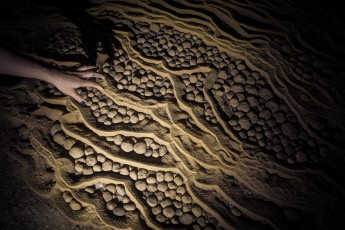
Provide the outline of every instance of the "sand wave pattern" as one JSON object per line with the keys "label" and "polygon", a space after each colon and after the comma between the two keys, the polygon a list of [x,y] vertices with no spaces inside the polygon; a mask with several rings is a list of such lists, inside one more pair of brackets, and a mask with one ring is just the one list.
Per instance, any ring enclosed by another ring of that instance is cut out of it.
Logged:
{"label": "sand wave pattern", "polygon": [[[95,1],[86,13],[104,24],[111,33],[105,33],[93,48],[97,65],[106,78],[96,80],[105,87],[103,91],[88,88],[78,89],[87,104],[83,106],[66,97],[53,86],[41,82],[38,88],[31,88],[31,98],[42,102],[31,116],[20,111],[17,116],[26,120],[24,127],[20,131],[25,147],[8,151],[25,165],[28,175],[32,175],[28,182],[33,190],[50,197],[59,210],[74,221],[88,223],[108,229],[291,229],[304,225],[306,229],[335,226],[339,221],[331,218],[332,214],[344,214],[344,182],[336,176],[344,177],[343,142],[339,142],[340,136],[344,136],[344,94],[334,74],[334,86],[327,81],[328,76],[336,73],[343,74],[344,70],[336,68],[337,61],[316,47],[309,46],[302,33],[295,40],[285,35],[292,28],[274,12],[281,11],[287,12],[295,6],[274,4],[264,7],[257,3],[238,1]],[[32,55],[61,69],[73,64],[70,60],[89,59],[89,44],[85,44],[79,27],[68,21],[50,28],[38,45],[34,44]],[[51,173],[44,177],[38,171],[46,172],[48,167]],[[44,161],[47,168],[38,167]],[[314,23],[306,20],[302,23]]]}

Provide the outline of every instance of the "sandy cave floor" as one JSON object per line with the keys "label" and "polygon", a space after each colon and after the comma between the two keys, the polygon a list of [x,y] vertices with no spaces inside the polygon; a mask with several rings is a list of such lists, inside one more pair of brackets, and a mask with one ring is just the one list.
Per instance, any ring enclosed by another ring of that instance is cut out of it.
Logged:
{"label": "sandy cave floor", "polygon": [[86,62],[96,65],[107,79],[94,79],[105,87],[103,91],[88,88],[78,89],[86,103],[86,107],[65,96],[52,85],[32,80],[8,82],[5,77],[0,90],[1,112],[1,229],[245,229],[338,229],[344,223],[341,217],[345,214],[344,131],[345,112],[344,69],[344,45],[340,42],[345,36],[342,22],[327,8],[287,1],[283,4],[269,0],[264,4],[238,1],[94,1],[68,5],[63,1],[41,5],[34,1],[14,1],[6,7],[18,16],[1,20],[1,31],[4,45],[51,67],[64,71]]}

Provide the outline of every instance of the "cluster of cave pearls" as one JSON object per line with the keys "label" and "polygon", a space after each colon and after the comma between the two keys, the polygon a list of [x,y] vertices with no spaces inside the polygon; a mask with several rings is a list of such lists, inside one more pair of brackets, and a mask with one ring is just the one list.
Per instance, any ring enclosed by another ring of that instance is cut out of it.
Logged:
{"label": "cluster of cave pearls", "polygon": [[[100,41],[97,48],[99,70],[107,77],[97,80],[104,88],[103,92],[90,88],[77,89],[85,101],[86,107],[64,95],[52,85],[42,82],[28,94],[34,100],[40,100],[40,107],[30,114],[18,112],[18,117],[27,121],[19,130],[23,140],[11,154],[25,165],[28,181],[33,190],[50,198],[61,212],[74,221],[112,229],[290,229],[296,226],[332,225],[331,218],[319,218],[324,213],[344,213],[344,186],[335,175],[345,175],[340,169],[344,164],[341,147],[331,130],[344,116],[344,91],[336,85],[330,86],[325,75],[343,71],[320,59],[310,50],[297,49],[286,37],[236,21],[223,9],[242,5],[222,2],[208,5],[210,12],[223,20],[218,24],[202,9],[204,5],[187,1],[174,4],[154,2],[150,4],[115,1],[86,10],[93,17],[113,23],[113,39],[119,42],[109,52]],[[69,22],[50,30],[38,52],[31,55],[58,68],[69,64],[62,60],[88,58],[79,28]],[[256,14],[258,22],[264,22],[263,15]],[[337,135],[343,135],[342,124],[337,131]],[[336,161],[339,167],[329,168]],[[231,27],[234,34],[226,32]],[[190,16],[181,18],[180,13]]]}

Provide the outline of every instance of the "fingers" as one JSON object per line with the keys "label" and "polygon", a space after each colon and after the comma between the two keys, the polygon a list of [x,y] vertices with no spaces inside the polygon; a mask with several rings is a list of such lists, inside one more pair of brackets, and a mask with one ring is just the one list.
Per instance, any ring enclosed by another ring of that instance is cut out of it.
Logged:
{"label": "fingers", "polygon": [[97,83],[96,82],[88,81],[83,81],[82,84],[81,88],[82,87],[92,87],[97,89],[101,91],[102,89],[103,91],[103,87]]}
{"label": "fingers", "polygon": [[84,71],[92,69],[96,69],[98,67],[91,65],[83,65],[79,66],[76,70],[79,71]]}
{"label": "fingers", "polygon": [[105,78],[104,75],[100,74],[101,73],[96,73],[92,71],[87,71],[83,72],[70,72],[73,74],[77,75],[78,77],[85,78],[97,77],[98,78]]}

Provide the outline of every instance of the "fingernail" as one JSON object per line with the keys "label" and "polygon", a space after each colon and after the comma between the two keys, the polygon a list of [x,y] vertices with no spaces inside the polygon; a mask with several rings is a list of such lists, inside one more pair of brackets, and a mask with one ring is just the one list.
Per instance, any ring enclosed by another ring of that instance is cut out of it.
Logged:
{"label": "fingernail", "polygon": [[86,104],[84,100],[83,100],[79,102],[81,105],[86,106]]}

